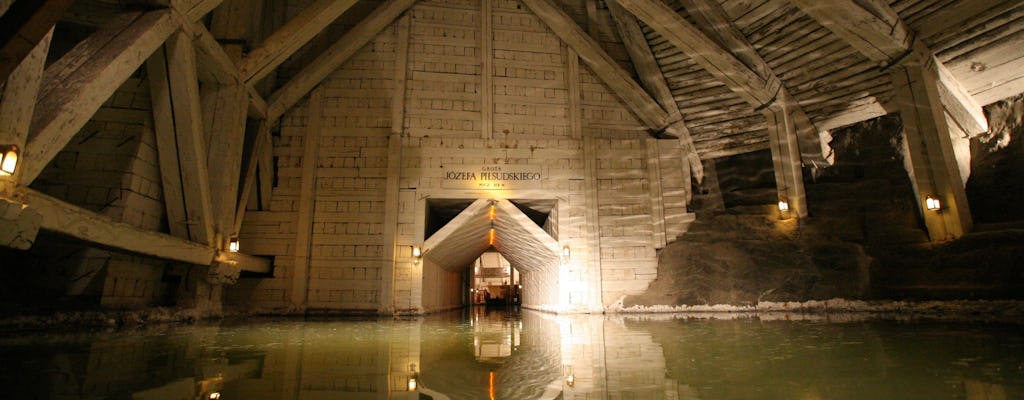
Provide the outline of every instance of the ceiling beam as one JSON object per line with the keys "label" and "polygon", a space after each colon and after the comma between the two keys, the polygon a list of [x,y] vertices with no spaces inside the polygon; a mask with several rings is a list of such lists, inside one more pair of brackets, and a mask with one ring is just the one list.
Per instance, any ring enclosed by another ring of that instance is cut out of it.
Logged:
{"label": "ceiling beam", "polygon": [[767,110],[777,102],[788,101],[793,104],[785,104],[786,111],[793,120],[802,160],[809,163],[824,164],[828,162],[824,156],[819,135],[801,108],[794,102],[781,81],[758,54],[736,27],[731,24],[717,2],[702,0],[686,0],[682,1],[688,12],[700,26],[691,23],[673,9],[659,0],[616,0],[620,5],[657,32],[670,43],[683,51],[740,97],[759,110]]}
{"label": "ceiling beam", "polygon": [[814,0],[790,0],[794,5],[826,27],[863,55],[885,67],[900,63],[907,57],[915,57],[928,63],[930,68],[936,69],[939,79],[939,97],[946,111],[963,131],[972,136],[988,131],[988,123],[981,107],[953,75],[920,40],[915,38],[915,33],[888,4],[875,0],[840,0],[823,2]]}
{"label": "ceiling beam", "polygon": [[46,70],[25,152],[24,165],[20,181],[23,186],[27,186],[90,119],[100,107],[178,27],[178,23],[171,15],[171,10],[158,10],[149,12],[120,15],[108,26],[94,33],[77,45]]}
{"label": "ceiling beam", "polygon": [[[205,83],[213,83],[223,85],[241,85],[244,81],[239,72],[238,68],[224,49],[209,30],[201,24],[193,22],[186,22],[186,17],[178,15],[182,29],[193,39],[199,63],[199,80]],[[248,100],[248,115],[261,119],[267,119],[268,105],[251,84],[244,84]]]}
{"label": "ceiling beam", "polygon": [[0,20],[0,81],[6,80],[11,73],[32,51],[48,34],[67,9],[71,6],[74,0],[46,0],[26,1],[14,1],[8,9],[3,11]]}
{"label": "ceiling beam", "polygon": [[335,70],[343,65],[347,60],[408,9],[414,5],[417,0],[389,0],[383,4],[379,5],[372,13],[353,27],[314,60],[308,64],[288,82],[282,87],[270,96],[267,114],[268,120],[276,120],[305,96]]}
{"label": "ceiling beam", "polygon": [[614,2],[608,2],[607,6],[632,63],[635,68],[643,86],[654,98],[668,114],[667,119],[669,123],[662,135],[677,137],[692,175],[700,183],[703,179],[703,165],[677,103],[656,59],[636,18]]}
{"label": "ceiling beam", "polygon": [[243,79],[247,84],[253,84],[269,74],[288,58],[356,3],[356,0],[317,0],[306,8],[267,38],[261,45],[249,53],[241,63],[240,71]]}
{"label": "ceiling beam", "polygon": [[49,196],[29,188],[21,187],[16,189],[15,197],[24,200],[29,208],[38,211],[42,218],[40,228],[46,230],[70,236],[96,245],[162,259],[206,266],[216,263],[227,263],[246,271],[266,273],[273,269],[269,259],[238,254],[230,254],[208,246],[166,234],[142,229]]}
{"label": "ceiling beam", "polygon": [[625,104],[648,128],[656,132],[661,132],[668,124],[668,114],[640,85],[633,80],[629,73],[616,63],[616,61],[601,48],[599,43],[577,24],[560,8],[549,0],[523,0],[524,4],[570,47],[574,50],[591,69]]}

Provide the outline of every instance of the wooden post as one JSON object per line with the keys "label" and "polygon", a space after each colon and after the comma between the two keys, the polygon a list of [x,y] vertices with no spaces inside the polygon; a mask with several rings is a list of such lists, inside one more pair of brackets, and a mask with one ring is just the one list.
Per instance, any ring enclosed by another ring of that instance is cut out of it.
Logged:
{"label": "wooden post", "polygon": [[406,87],[410,23],[410,16],[403,16],[396,24],[396,40],[394,82],[392,97],[392,118],[388,146],[387,176],[385,185],[384,222],[383,232],[384,238],[384,255],[382,265],[379,314],[391,314],[395,312],[394,291],[394,273],[397,260],[398,244],[397,239],[400,183],[401,179]]}
{"label": "wooden post", "polygon": [[[939,96],[938,75],[926,63],[932,59],[911,59],[891,73],[896,96],[896,101],[902,117],[904,139],[911,168],[907,171],[911,178],[920,210],[930,237],[934,241],[950,240],[961,237],[972,229],[972,222],[963,182],[953,149],[946,119]],[[927,196],[933,196],[941,202],[941,210],[927,210],[926,201]]]}
{"label": "wooden post", "polygon": [[313,220],[315,212],[316,186],[316,174],[321,124],[323,89],[319,87],[311,93],[307,106],[307,122],[306,131],[303,141],[302,173],[297,218],[297,229],[294,264],[291,272],[291,290],[290,299],[292,307],[297,310],[304,310],[308,303],[308,289],[310,260],[312,256],[312,238]]}
{"label": "wooden post", "polygon": [[[25,147],[44,69],[46,56],[49,49],[53,31],[51,29],[35,47],[11,73],[0,93],[0,145],[13,145],[23,152]],[[14,187],[18,180],[21,168],[17,168],[14,175],[4,178],[0,178],[0,195]]]}
{"label": "wooden post", "polygon": [[793,115],[793,111],[786,102],[782,101],[774,104],[763,111],[768,127],[770,147],[779,200],[787,202],[789,209],[786,211],[782,211],[784,216],[790,215],[802,218],[806,217],[808,213],[802,174],[801,162],[797,136],[797,123]]}

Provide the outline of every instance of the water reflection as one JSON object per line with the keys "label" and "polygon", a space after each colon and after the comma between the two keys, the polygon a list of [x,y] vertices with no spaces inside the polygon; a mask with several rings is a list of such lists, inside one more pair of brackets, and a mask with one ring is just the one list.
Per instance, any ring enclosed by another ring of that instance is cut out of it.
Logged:
{"label": "water reflection", "polygon": [[476,308],[466,311],[412,319],[228,322],[215,325],[148,328],[144,330],[53,335],[8,335],[0,339],[0,382],[14,399],[143,399],[147,400],[266,399],[645,399],[957,399],[988,400],[1024,398],[1024,340],[1015,326],[883,322],[773,321],[756,318],[729,320],[701,320],[662,316],[558,316],[534,312],[514,313]]}

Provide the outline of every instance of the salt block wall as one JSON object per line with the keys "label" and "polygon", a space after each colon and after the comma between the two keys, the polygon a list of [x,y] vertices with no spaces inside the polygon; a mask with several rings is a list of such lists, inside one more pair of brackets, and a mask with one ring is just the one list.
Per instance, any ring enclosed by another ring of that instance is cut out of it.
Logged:
{"label": "salt block wall", "polygon": [[[682,169],[682,155],[676,141],[654,140],[610,90],[525,6],[517,1],[474,1],[436,0],[420,2],[406,13],[409,32],[407,62],[396,66],[401,19],[383,31],[319,86],[308,99],[282,117],[280,135],[275,141],[277,176],[270,211],[247,212],[240,236],[247,253],[274,256],[274,277],[245,279],[227,290],[231,303],[262,308],[289,308],[304,295],[293,293],[293,277],[306,266],[298,235],[303,228],[311,231],[308,254],[308,301],[312,309],[419,312],[449,307],[462,295],[437,295],[433,290],[461,289],[461,280],[412,261],[410,246],[423,244],[427,198],[473,199],[490,198],[553,200],[556,205],[543,228],[573,255],[557,274],[524,274],[524,299],[564,305],[564,310],[596,310],[627,294],[643,291],[656,274],[655,250],[684,230],[689,172]],[[445,168],[486,164],[540,166],[544,179],[532,188],[488,191],[445,187]],[[313,211],[311,227],[299,227],[304,144],[309,135],[317,138]],[[396,179],[397,209],[386,207],[389,174]],[[405,68],[405,93],[395,92],[396,68]],[[619,43],[612,30],[602,26],[601,41]],[[398,145],[389,151],[389,135],[401,133]],[[390,256],[389,229],[394,230],[394,261]],[[388,160],[400,156],[400,163],[389,173]],[[489,15],[490,32],[483,32],[483,15]],[[402,108],[401,120],[394,120],[392,106]],[[393,216],[393,228],[383,222]],[[573,10],[578,19],[586,12]],[[612,51],[621,59],[625,52]]]}
{"label": "salt block wall", "polygon": [[[31,187],[56,198],[143,229],[160,231],[164,225],[165,211],[154,134],[147,124],[150,118],[149,83],[136,75],[125,82],[42,172]],[[102,306],[114,308],[150,306],[166,301],[168,287],[162,280],[167,262],[74,244],[46,241],[37,243],[40,248],[32,250],[40,258],[47,285],[54,291],[53,295],[84,296],[98,298]]]}

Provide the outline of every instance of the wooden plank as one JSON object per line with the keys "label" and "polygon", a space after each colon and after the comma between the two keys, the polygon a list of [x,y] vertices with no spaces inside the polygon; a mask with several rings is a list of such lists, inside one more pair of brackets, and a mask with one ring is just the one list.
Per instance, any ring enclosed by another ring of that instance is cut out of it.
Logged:
{"label": "wooden plank", "polygon": [[492,9],[491,0],[481,0],[481,13],[480,17],[481,23],[480,31],[481,67],[481,93],[480,97],[481,111],[481,138],[490,139],[494,137],[493,127],[494,101],[494,65],[494,36],[492,20]]}
{"label": "wooden plank", "polygon": [[321,128],[321,118],[323,99],[323,87],[317,87],[310,96],[307,106],[307,124],[303,142],[302,170],[297,218],[296,250],[295,261],[290,275],[291,279],[291,287],[290,300],[292,306],[299,309],[306,307],[308,301],[309,267],[311,256],[313,220],[315,211],[317,158]]}
{"label": "wooden plank", "polygon": [[42,215],[41,228],[69,236],[98,245],[154,257],[200,265],[210,265],[217,251],[211,247],[161,233],[145,230],[126,223],[116,221],[110,218],[65,202],[25,187],[20,187],[16,191],[26,199],[28,204]]}
{"label": "wooden plank", "polygon": [[0,81],[7,80],[12,72],[37,48],[39,44],[49,40],[54,25],[71,5],[74,0],[38,0],[34,1],[16,1],[0,16]]}
{"label": "wooden plank", "polygon": [[801,165],[800,152],[797,142],[798,123],[795,119],[786,102],[780,102],[778,106],[769,107],[763,113],[767,121],[769,145],[772,155],[773,167],[779,199],[788,203],[790,214],[800,218],[806,217],[808,212]]}
{"label": "wooden plank", "polygon": [[417,0],[390,0],[379,6],[368,16],[346,33],[313,61],[307,65],[291,80],[280,89],[270,96],[268,111],[268,119],[276,120],[307,94],[332,72],[338,68],[354,54],[400,15],[415,4]]}
{"label": "wooden plank", "polygon": [[591,69],[645,125],[654,130],[659,131],[667,125],[667,114],[617,62],[601,48],[599,43],[580,27],[559,7],[548,0],[524,0],[523,2],[558,36],[577,53],[580,57]]}
{"label": "wooden plank", "polygon": [[[0,143],[7,145],[15,145],[20,149],[24,149],[28,135],[44,69],[46,56],[49,50],[52,34],[52,29],[11,73],[2,88],[0,94]],[[14,172],[19,175],[21,167]],[[14,180],[19,179],[15,175]]]}
{"label": "wooden plank", "polygon": [[[175,34],[165,44],[166,57],[165,66],[168,93],[154,100],[154,109],[158,141],[159,156],[166,156],[169,163],[171,157],[177,157],[177,165],[161,165],[161,171],[168,170],[172,181],[165,183],[171,187],[175,186],[172,176],[180,174],[180,190],[185,212],[182,222],[187,226],[189,240],[213,245],[213,220],[207,158],[207,149],[202,120],[195,54],[191,40],[184,34]],[[173,116],[173,134],[162,130],[167,128],[168,121],[159,122],[167,116]],[[163,88],[154,86],[154,93],[159,94]],[[173,139],[176,146],[168,144]],[[162,99],[169,96],[169,102]],[[173,173],[175,167],[179,173]]]}
{"label": "wooden plank", "polygon": [[305,8],[269,37],[258,47],[248,54],[241,64],[240,71],[243,80],[248,84],[253,84],[265,77],[299,49],[357,2],[353,0],[317,0]]}
{"label": "wooden plank", "polygon": [[77,45],[49,68],[44,74],[43,84],[23,158],[24,165],[20,181],[23,186],[29,185],[44,168],[114,92],[167,38],[178,26],[167,9],[140,14],[136,13],[120,16],[107,27],[95,33]]}

